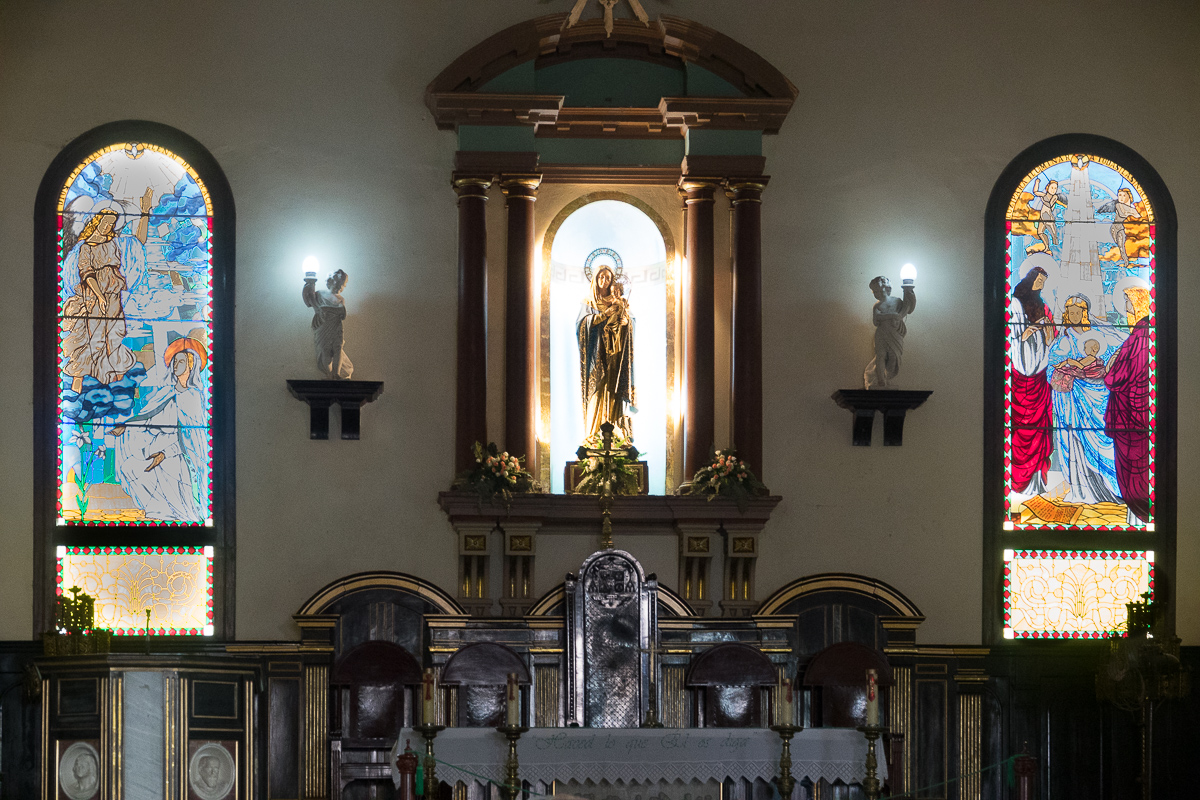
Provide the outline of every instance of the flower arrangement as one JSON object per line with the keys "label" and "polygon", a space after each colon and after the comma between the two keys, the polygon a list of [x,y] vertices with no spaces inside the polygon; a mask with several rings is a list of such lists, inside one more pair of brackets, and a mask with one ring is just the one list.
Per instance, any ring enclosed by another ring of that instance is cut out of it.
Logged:
{"label": "flower arrangement", "polygon": [[[613,451],[621,451],[611,458],[611,491],[613,495],[635,495],[639,493],[640,487],[638,474],[632,467],[640,455],[629,440],[613,432],[610,445]],[[603,489],[604,459],[594,456],[579,460],[580,479],[572,491],[578,494],[600,494]],[[604,446],[603,436],[599,433],[587,437],[580,449],[601,450]]]}
{"label": "flower arrangement", "polygon": [[511,500],[513,493],[542,492],[542,486],[522,464],[524,459],[510,455],[507,451],[501,453],[495,443],[489,442],[486,447],[477,441],[473,446],[476,466],[460,475],[453,486],[474,490],[482,497],[490,500],[500,496],[507,505]]}
{"label": "flower arrangement", "polygon": [[710,501],[718,496],[735,498],[740,512],[745,511],[750,497],[767,495],[768,491],[743,461],[737,457],[736,452],[727,450],[716,450],[710,457],[710,464],[696,472],[686,493],[691,494],[706,495]]}

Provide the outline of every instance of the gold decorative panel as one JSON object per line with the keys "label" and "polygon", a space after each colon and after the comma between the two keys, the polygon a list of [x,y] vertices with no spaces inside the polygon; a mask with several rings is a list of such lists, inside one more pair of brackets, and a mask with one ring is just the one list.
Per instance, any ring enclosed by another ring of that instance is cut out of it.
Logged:
{"label": "gold decorative panel", "polygon": [[463,548],[467,551],[486,551],[486,536],[465,536]]}
{"label": "gold decorative panel", "polygon": [[732,540],[732,552],[737,553],[755,553],[755,540],[751,537],[737,537]]}
{"label": "gold decorative panel", "polygon": [[687,537],[687,551],[690,553],[709,553],[709,538],[703,537]]}
{"label": "gold decorative panel", "polygon": [[532,537],[527,535],[515,535],[510,537],[509,542],[509,550],[516,552],[530,552],[532,549]]}

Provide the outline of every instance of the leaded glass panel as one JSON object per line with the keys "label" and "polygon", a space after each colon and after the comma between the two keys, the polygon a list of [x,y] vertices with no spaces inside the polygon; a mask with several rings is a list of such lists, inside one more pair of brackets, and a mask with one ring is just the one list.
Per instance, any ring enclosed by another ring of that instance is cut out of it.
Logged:
{"label": "leaded glass panel", "polygon": [[76,586],[95,600],[95,628],[111,629],[118,635],[142,635],[148,630],[151,635],[213,635],[213,547],[69,547],[59,546],[57,550],[57,590],[60,595]]}
{"label": "leaded glass panel", "polygon": [[1004,612],[1003,636],[1007,639],[1094,639],[1106,637],[1123,629],[1127,620],[1126,603],[1140,601],[1143,593],[1154,591],[1154,551],[1084,551],[1006,550],[1004,554],[1003,586]]}
{"label": "leaded glass panel", "polygon": [[1065,154],[1040,164],[1022,180],[1007,207],[1004,431],[1005,530],[1153,530],[1156,384],[1155,214],[1137,181],[1120,164],[1084,153]]}
{"label": "leaded glass panel", "polygon": [[211,525],[212,295],[212,208],[209,193],[193,168],[171,152],[152,145],[130,142],[105,147],[86,158],[64,183],[58,202],[58,465],[58,523],[98,525],[141,524]]}

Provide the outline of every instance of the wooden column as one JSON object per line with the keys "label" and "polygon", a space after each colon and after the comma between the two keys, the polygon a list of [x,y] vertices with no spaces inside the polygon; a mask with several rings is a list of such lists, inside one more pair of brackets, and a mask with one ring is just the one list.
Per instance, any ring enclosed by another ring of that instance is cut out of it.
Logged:
{"label": "wooden column", "polygon": [[456,473],[471,468],[475,462],[471,450],[474,441],[487,443],[487,295],[486,226],[485,207],[490,177],[456,176],[452,182],[458,197],[459,232],[458,251],[459,288],[457,326],[457,358],[455,468]]}
{"label": "wooden column", "polygon": [[732,207],[733,304],[732,381],[732,440],[739,455],[761,479],[763,475],[762,452],[762,310],[761,287],[761,196],[767,181],[765,177],[750,181],[730,181],[726,188]]}
{"label": "wooden column", "polygon": [[533,299],[534,284],[536,279],[534,237],[534,205],[541,175],[503,175],[499,183],[506,197],[507,227],[505,358],[505,430],[504,447],[510,454],[526,457],[526,469],[536,474],[537,345],[536,336],[537,309]]}
{"label": "wooden column", "polygon": [[687,206],[686,223],[686,241],[689,278],[685,298],[685,343],[686,397],[684,451],[684,480],[690,481],[695,472],[706,465],[709,453],[714,444],[715,396],[714,347],[714,195],[718,182],[714,179],[684,177],[680,185]]}

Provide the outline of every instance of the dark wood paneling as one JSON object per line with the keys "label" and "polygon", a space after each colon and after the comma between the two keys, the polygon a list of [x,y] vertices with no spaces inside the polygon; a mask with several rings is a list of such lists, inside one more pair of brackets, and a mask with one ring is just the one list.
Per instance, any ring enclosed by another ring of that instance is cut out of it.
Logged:
{"label": "dark wood paneling", "polygon": [[[947,739],[949,716],[947,680],[916,679],[915,686],[917,723],[916,728],[916,787],[930,787],[945,782],[947,775]],[[938,786],[929,791],[920,793],[919,798],[947,798],[946,786]]]}
{"label": "dark wood paneling", "polygon": [[268,796],[271,800],[299,797],[299,785],[300,707],[299,702],[301,687],[299,679],[270,678],[269,683],[269,707],[270,715],[267,770]]}

